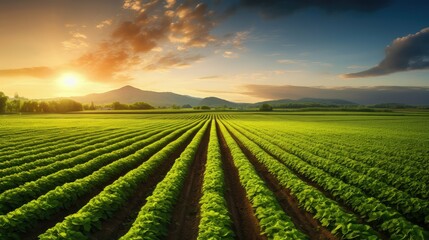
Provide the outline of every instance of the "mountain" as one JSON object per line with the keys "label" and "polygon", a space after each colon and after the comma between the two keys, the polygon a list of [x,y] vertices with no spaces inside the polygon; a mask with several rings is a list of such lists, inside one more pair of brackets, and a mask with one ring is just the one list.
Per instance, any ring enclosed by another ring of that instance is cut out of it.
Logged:
{"label": "mountain", "polygon": [[[405,86],[378,86],[356,87],[312,87],[304,86],[282,85],[275,86],[273,85],[246,85],[246,90],[250,95],[270,99],[300,99],[304,98],[327,99],[342,99],[364,105],[370,105],[384,103],[397,103],[416,106],[429,106],[429,87]],[[405,78],[402,82],[406,83]]]}
{"label": "mountain", "polygon": [[310,98],[302,98],[297,100],[287,99],[283,99],[267,101],[259,102],[254,104],[254,106],[259,106],[263,104],[269,104],[273,106],[287,105],[290,104],[303,104],[303,105],[307,104],[327,105],[328,107],[328,105],[332,106],[333,105],[337,106],[352,105],[357,105],[356,103],[345,100],[339,99],[330,99]]}
{"label": "mountain", "polygon": [[234,108],[240,105],[240,104],[228,101],[220,98],[214,97],[208,97],[201,100],[198,105],[200,106],[219,107],[229,107]]}
{"label": "mountain", "polygon": [[187,104],[194,106],[198,105],[202,99],[185,95],[182,95],[170,92],[160,92],[148,91],[142,90],[128,85],[121,88],[113,90],[103,93],[96,93],[78,97],[72,97],[73,100],[83,103],[105,104],[109,104],[116,101],[129,104],[136,102],[145,102],[153,106],[170,106],[174,104],[179,106]]}
{"label": "mountain", "polygon": [[[309,98],[310,97],[295,99],[283,99],[266,101],[254,103],[238,103],[229,101],[216,97],[212,97],[200,98],[168,92],[162,92],[146,91],[130,86],[124,86],[124,87],[103,93],[98,93],[90,94],[85,96],[71,97],[74,100],[83,103],[106,104],[110,104],[117,101],[121,103],[130,104],[136,102],[145,102],[153,106],[158,107],[177,105],[178,106],[188,105],[195,106],[224,107],[233,108],[258,107],[265,103],[275,107],[290,107],[294,108],[307,107],[351,106],[361,104],[380,104],[394,101],[386,101],[388,97],[379,97],[376,102],[375,98],[370,101],[366,100],[354,99],[352,93],[350,96],[342,95],[345,98],[325,98],[325,96],[319,97],[317,93],[319,91],[307,92],[312,93],[317,97]],[[418,94],[419,100],[425,100],[426,95]],[[409,101],[402,101],[397,104],[401,104],[414,105],[407,103]],[[385,89],[375,88],[380,92],[386,91]],[[388,90],[398,90],[392,87]],[[285,89],[287,94],[289,89]],[[384,94],[390,97],[391,95]],[[408,97],[411,98],[413,94]],[[310,93],[308,96],[312,96]],[[429,89],[427,91],[429,94]]]}

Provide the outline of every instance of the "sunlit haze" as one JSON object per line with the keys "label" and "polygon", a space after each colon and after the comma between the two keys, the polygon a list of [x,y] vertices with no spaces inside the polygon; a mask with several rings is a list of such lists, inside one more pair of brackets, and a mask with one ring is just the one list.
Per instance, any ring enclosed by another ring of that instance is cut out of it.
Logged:
{"label": "sunlit haze", "polygon": [[81,84],[82,84],[80,77],[77,74],[73,73],[66,73],[62,74],[59,80],[59,83],[61,87],[66,88],[74,88]]}
{"label": "sunlit haze", "polygon": [[74,96],[103,92],[129,85],[145,90],[177,93],[198,97],[217,96],[231,101],[252,102],[270,99],[309,97],[295,88],[294,96],[282,90],[289,86],[336,90],[346,87],[356,89],[385,86],[392,87],[409,87],[429,89],[429,5],[426,1],[414,0],[385,0],[317,1],[276,0],[272,1],[241,0],[225,1],[203,0],[153,0],[149,1],[127,0],[69,0],[53,1],[49,0],[27,1],[0,1],[0,90],[10,97],[17,93],[28,98],[47,98],[61,96]]}

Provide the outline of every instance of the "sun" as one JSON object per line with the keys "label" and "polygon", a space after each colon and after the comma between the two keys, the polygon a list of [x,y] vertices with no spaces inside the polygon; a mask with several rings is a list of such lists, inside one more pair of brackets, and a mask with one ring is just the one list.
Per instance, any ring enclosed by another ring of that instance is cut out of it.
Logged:
{"label": "sun", "polygon": [[74,73],[65,73],[60,77],[59,82],[59,83],[61,87],[70,89],[71,88],[75,88],[80,84],[81,80],[80,76],[78,74]]}

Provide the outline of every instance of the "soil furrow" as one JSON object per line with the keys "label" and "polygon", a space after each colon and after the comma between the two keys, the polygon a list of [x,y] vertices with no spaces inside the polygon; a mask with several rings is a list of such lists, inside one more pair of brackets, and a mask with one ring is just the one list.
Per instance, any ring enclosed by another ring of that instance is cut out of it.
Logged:
{"label": "soil furrow", "polygon": [[251,204],[247,198],[245,190],[240,183],[238,171],[234,165],[232,156],[225,140],[217,123],[217,129],[218,137],[220,142],[225,179],[225,190],[226,188],[225,196],[229,212],[230,212],[233,223],[233,229],[237,240],[248,240],[252,239],[259,240],[264,240],[268,238],[261,234],[259,223],[254,214]]}
{"label": "soil furrow", "polygon": [[92,189],[91,193],[90,193],[78,198],[77,200],[73,202],[71,206],[58,212],[47,219],[42,219],[35,222],[33,228],[32,228],[21,236],[20,235],[21,239],[26,240],[30,240],[37,239],[37,236],[45,232],[50,228],[54,227],[57,223],[62,221],[67,216],[71,214],[75,213],[84,206],[94,197],[100,193],[105,187],[111,184],[121,176],[127,173],[129,170],[125,170],[110,179],[106,184],[96,187]]}
{"label": "soil furrow", "polygon": [[[324,188],[307,177],[298,172],[293,169],[291,169],[285,165],[282,161],[278,160],[278,158],[269,152],[267,151],[265,152],[278,161],[291,171],[291,172],[308,185],[312,186],[313,187],[319,191],[328,198],[334,201],[344,210],[348,213],[353,214],[357,217],[360,223],[369,225],[370,226],[376,231],[381,239],[389,239],[388,235],[386,232],[379,230],[379,228],[375,225],[366,221],[343,201],[342,200],[337,198],[327,191]],[[239,144],[241,148],[243,146],[240,142]],[[261,147],[256,141],[256,145],[257,143],[262,149],[262,145]],[[291,192],[289,190],[285,189],[286,191]],[[234,135],[233,137],[235,139],[236,139]]]}
{"label": "soil furrow", "polygon": [[198,235],[198,226],[200,219],[200,207],[199,202],[202,195],[202,187],[203,179],[207,157],[207,153],[210,131],[210,125],[209,125],[199,146],[187,177],[184,184],[184,188],[181,193],[177,204],[174,209],[167,239],[172,240],[192,239],[196,239]]}
{"label": "soil furrow", "polygon": [[238,144],[240,148],[249,160],[253,165],[257,171],[259,176],[265,181],[270,189],[275,195],[282,208],[288,216],[290,216],[296,227],[304,233],[309,236],[310,239],[331,239],[329,240],[340,239],[335,236],[327,229],[320,224],[320,222],[315,219],[312,214],[300,208],[298,200],[292,195],[289,189],[282,187],[280,183],[275,176],[272,175],[264,165],[260,163],[252,153],[230,132],[231,135]]}
{"label": "soil furrow", "polygon": [[92,233],[91,234],[90,238],[99,240],[104,239],[118,239],[128,231],[135,220],[141,208],[146,202],[146,198],[151,195],[156,186],[166,175],[173,165],[175,160],[179,157],[189,143],[191,142],[192,138],[189,138],[181,147],[170,156],[168,158],[158,169],[151,174],[145,182],[140,184],[131,197],[123,207],[113,214],[112,218],[103,221],[99,230]]}
{"label": "soil furrow", "polygon": [[[90,193],[80,197],[69,206],[65,209],[63,209],[55,214],[54,214],[48,219],[42,219],[34,223],[34,227],[30,229],[19,237],[24,240],[29,239],[27,240],[37,239],[37,236],[45,232],[50,228],[52,228],[57,223],[63,221],[65,217],[69,215],[77,212],[84,206],[94,197],[100,193],[105,187],[111,184],[115,181],[120,177],[124,175],[131,170],[139,166],[138,162],[137,164],[129,168],[124,170],[117,174],[113,177],[106,183],[102,185],[93,188]],[[187,144],[180,149],[183,151]],[[173,163],[175,158],[172,159]],[[136,214],[137,217],[138,209]],[[103,229],[103,223],[102,226]]]}

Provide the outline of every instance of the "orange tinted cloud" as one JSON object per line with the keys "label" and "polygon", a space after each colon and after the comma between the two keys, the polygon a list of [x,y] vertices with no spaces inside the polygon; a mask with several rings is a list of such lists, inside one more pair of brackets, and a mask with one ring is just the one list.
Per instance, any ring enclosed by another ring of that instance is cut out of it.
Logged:
{"label": "orange tinted cloud", "polygon": [[148,65],[143,68],[146,70],[156,70],[160,69],[177,68],[184,67],[188,66],[194,62],[198,61],[198,60],[202,59],[202,55],[194,55],[188,56],[177,54],[172,53],[168,53],[167,55],[161,57],[153,63]]}
{"label": "orange tinted cloud", "polygon": [[[180,3],[173,0],[165,1],[153,0],[143,4],[139,1],[125,0],[123,8],[137,11],[134,19],[120,23],[113,29],[109,38],[98,44],[93,44],[94,47],[76,59],[60,67],[46,68],[30,68],[1,70],[0,74],[11,74],[11,76],[30,76],[38,78],[48,78],[53,76],[47,73],[64,70],[75,71],[85,75],[89,81],[108,82],[130,80],[129,72],[137,69],[150,70],[173,68],[186,66],[202,58],[198,53],[189,54],[190,48],[202,48],[216,40],[210,33],[216,24],[211,12],[204,3],[191,0]],[[68,49],[82,48],[87,46],[87,36],[77,31],[70,31],[71,39],[63,42],[64,47]],[[141,59],[155,59],[151,64],[143,64]],[[181,49],[176,52],[165,52],[161,49]],[[105,21],[101,24],[107,25],[111,23]]]}
{"label": "orange tinted cloud", "polygon": [[131,54],[128,50],[120,45],[115,45],[107,42],[103,42],[105,43],[100,44],[97,49],[87,53],[82,56],[71,63],[70,66],[73,69],[83,73],[90,79],[96,81],[105,82],[119,80],[125,80],[122,73],[139,63],[139,57]]}
{"label": "orange tinted cloud", "polygon": [[31,68],[26,68],[8,69],[0,70],[0,76],[3,77],[14,77],[25,76],[29,76],[37,78],[49,78],[55,75],[57,71],[49,67],[33,67]]}

